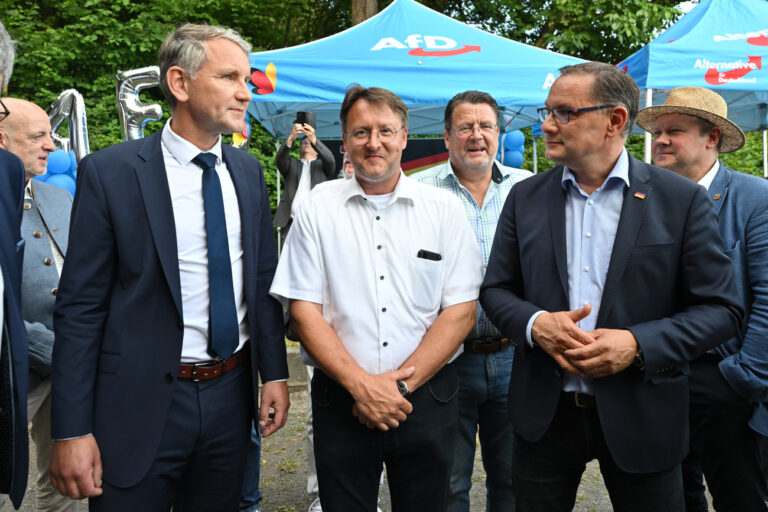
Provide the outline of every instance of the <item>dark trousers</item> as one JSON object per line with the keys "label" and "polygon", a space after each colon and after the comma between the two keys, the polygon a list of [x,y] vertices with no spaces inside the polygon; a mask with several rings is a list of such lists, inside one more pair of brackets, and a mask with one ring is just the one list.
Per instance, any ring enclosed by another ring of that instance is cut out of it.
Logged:
{"label": "dark trousers", "polygon": [[90,499],[88,508],[93,512],[168,512],[172,506],[174,512],[206,511],[211,512],[238,511],[252,417],[252,397],[250,371],[247,366],[243,365],[217,378],[198,382],[180,379],[177,383],[156,457],[147,475],[135,486],[128,488],[114,487],[105,477],[102,497]]}
{"label": "dark trousers", "polygon": [[415,392],[409,397],[414,410],[398,428],[386,432],[368,428],[352,415],[353,399],[347,391],[316,368],[312,382],[312,394],[314,445],[321,503],[324,512],[372,512],[376,511],[379,482],[382,466],[386,464],[393,512],[441,512],[445,511],[453,452],[451,448],[458,428],[457,381],[455,369],[449,364]]}
{"label": "dark trousers", "polygon": [[691,362],[691,374],[689,380],[691,401],[690,410],[691,444],[689,455],[683,462],[683,477],[687,510],[707,512],[708,508],[703,485],[702,471],[712,496],[714,508],[719,512],[766,510],[765,500],[768,494],[761,459],[762,445],[766,439],[750,429],[748,423],[752,410],[751,404],[733,390],[721,374],[716,360],[705,358]]}
{"label": "dark trousers", "polygon": [[578,487],[587,462],[597,458],[614,510],[618,512],[646,512],[653,511],[678,512],[684,509],[680,466],[660,472],[647,474],[634,474],[625,472],[617,466],[607,448],[595,406],[585,408],[577,407],[571,394],[562,393],[552,424],[539,442],[528,442],[516,433],[513,454],[513,476],[517,512],[564,512],[573,510]]}

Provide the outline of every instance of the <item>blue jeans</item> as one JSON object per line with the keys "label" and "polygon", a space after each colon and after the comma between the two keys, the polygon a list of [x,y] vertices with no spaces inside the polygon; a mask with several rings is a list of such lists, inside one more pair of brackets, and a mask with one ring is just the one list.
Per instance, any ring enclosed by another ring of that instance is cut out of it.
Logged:
{"label": "blue jeans", "polygon": [[240,512],[248,512],[260,510],[260,503],[262,498],[262,494],[260,490],[261,437],[258,425],[254,422],[252,426],[250,444],[248,451],[246,466],[241,494],[241,500],[239,508]]}
{"label": "blue jeans", "polygon": [[480,354],[466,351],[451,364],[456,368],[459,381],[459,429],[455,444],[448,507],[448,512],[469,512],[469,491],[471,486],[478,426],[483,464],[486,474],[486,512],[515,512],[515,502],[512,481],[513,432],[507,411],[507,398],[514,353],[514,348],[510,346],[500,352],[489,354]]}

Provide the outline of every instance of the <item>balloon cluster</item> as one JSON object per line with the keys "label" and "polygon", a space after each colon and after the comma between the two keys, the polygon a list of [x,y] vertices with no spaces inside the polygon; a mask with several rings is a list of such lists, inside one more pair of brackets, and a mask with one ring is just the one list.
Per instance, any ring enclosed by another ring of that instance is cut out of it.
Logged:
{"label": "balloon cluster", "polygon": [[522,166],[524,159],[523,155],[525,138],[524,134],[519,130],[509,132],[500,134],[499,139],[499,146],[497,154],[497,158],[503,165],[518,168]]}
{"label": "balloon cluster", "polygon": [[45,174],[35,177],[34,179],[62,188],[70,192],[74,197],[76,184],[76,173],[77,163],[74,151],[67,152],[61,149],[57,149],[49,154],[48,158],[47,171]]}

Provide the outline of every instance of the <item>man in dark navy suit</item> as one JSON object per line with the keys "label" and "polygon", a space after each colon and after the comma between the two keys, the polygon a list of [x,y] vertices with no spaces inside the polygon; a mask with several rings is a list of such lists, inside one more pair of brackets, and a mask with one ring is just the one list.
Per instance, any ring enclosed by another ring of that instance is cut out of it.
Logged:
{"label": "man in dark navy suit", "polygon": [[509,392],[510,414],[515,434],[513,465],[517,512],[572,510],[584,464],[597,457],[615,511],[683,511],[681,462],[688,449],[688,361],[737,334],[743,316],[730,262],[723,252],[713,209],[704,189],[668,171],[640,162],[629,155],[623,145],[638,112],[639,89],[631,78],[613,65],[590,63],[565,67],[551,88],[544,108],[540,109],[549,158],[562,165],[515,185],[500,217],[480,299],[491,321],[517,344]]}
{"label": "man in dark navy suit", "polygon": [[[277,262],[267,191],[259,162],[243,151],[221,143],[221,134],[240,131],[250,96],[248,54],[251,48],[236,32],[221,27],[184,24],[167,37],[159,51],[161,85],[174,114],[163,130],[145,139],[125,143],[91,154],[80,162],[68,252],[60,283],[54,322],[52,434],[55,442],[51,465],[52,480],[61,492],[73,498],[90,497],[91,511],[237,510],[252,419],[256,412],[264,437],[284,425],[288,408],[287,367],[280,305],[267,294]],[[256,403],[259,373],[263,382],[260,405]]]}
{"label": "man in dark navy suit", "polygon": [[[14,506],[19,508],[26,488],[28,465],[27,415],[26,411],[28,359],[27,337],[21,313],[20,296],[23,243],[20,232],[25,177],[24,168],[20,160],[10,152],[0,149],[0,493],[9,495]],[[0,91],[5,88],[11,76],[14,57],[14,44],[0,22]],[[0,123],[10,113],[0,99]]]}

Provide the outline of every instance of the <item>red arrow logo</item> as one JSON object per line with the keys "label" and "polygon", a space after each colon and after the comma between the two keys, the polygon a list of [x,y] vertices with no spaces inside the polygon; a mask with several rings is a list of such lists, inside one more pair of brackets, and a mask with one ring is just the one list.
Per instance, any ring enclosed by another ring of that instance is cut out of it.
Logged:
{"label": "red arrow logo", "polygon": [[[715,68],[709,68],[706,73],[705,78],[706,82],[713,85],[721,85],[742,77],[746,75],[754,69],[751,65],[739,68],[730,70],[726,72],[720,72]],[[748,63],[752,63],[758,69],[762,69],[762,57],[758,56],[748,56]]]}
{"label": "red arrow logo", "polygon": [[431,51],[420,48],[413,49],[408,52],[409,55],[421,57],[445,57],[463,54],[475,51],[477,52],[481,52],[481,46],[465,45],[461,48],[450,50],[437,50]]}
{"label": "red arrow logo", "polygon": [[765,35],[761,35],[761,36],[749,38],[747,39],[747,43],[750,44],[758,46],[768,46],[768,39]]}

